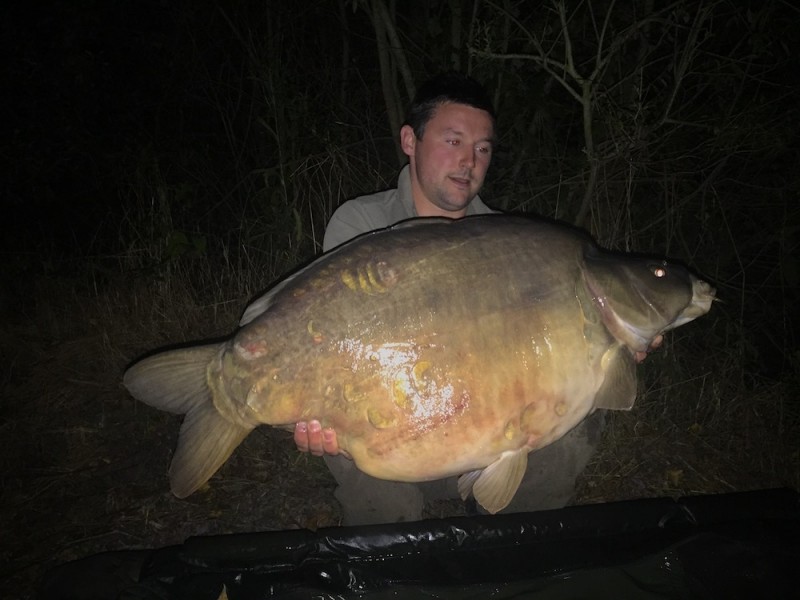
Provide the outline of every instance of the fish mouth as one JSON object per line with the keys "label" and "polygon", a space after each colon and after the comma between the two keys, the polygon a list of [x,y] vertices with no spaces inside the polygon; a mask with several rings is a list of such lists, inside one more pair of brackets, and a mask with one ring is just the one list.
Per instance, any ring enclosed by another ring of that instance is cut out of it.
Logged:
{"label": "fish mouth", "polygon": [[690,274],[692,285],[692,299],[688,306],[682,311],[676,320],[667,327],[664,331],[676,328],[709,312],[713,302],[717,301],[715,288],[708,283],[695,277]]}

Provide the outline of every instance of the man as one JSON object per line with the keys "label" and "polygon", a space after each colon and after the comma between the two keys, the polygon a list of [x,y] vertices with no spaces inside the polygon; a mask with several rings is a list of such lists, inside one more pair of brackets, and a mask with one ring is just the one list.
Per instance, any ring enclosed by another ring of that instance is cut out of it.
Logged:
{"label": "man", "polygon": [[422,86],[409,110],[405,124],[400,128],[400,145],[410,162],[399,174],[397,189],[355,199],[345,203],[334,213],[326,229],[323,246],[326,251],[363,233],[390,226],[402,220],[414,217],[447,217],[455,219],[469,215],[493,212],[477,197],[491,160],[495,126],[494,110],[484,90],[473,79],[450,73],[431,80]]}
{"label": "man", "polygon": [[[398,188],[344,202],[332,216],[325,233],[323,250],[329,250],[363,233],[386,227],[411,217],[443,217],[454,218],[494,212],[483,203],[478,195],[491,161],[495,134],[495,114],[488,94],[473,78],[456,73],[448,73],[431,79],[419,89],[400,132],[400,144],[410,163],[399,173]],[[297,424],[294,438],[299,449],[323,456],[338,484],[335,494],[342,505],[345,525],[420,520],[425,499],[458,498],[456,478],[417,484],[378,480],[359,471],[350,459],[338,453],[335,432],[330,429],[322,430],[318,421]],[[530,455],[526,475],[507,512],[539,510],[564,506],[572,498],[576,476],[583,470],[599,440],[603,417],[598,413],[579,425],[559,441]]]}

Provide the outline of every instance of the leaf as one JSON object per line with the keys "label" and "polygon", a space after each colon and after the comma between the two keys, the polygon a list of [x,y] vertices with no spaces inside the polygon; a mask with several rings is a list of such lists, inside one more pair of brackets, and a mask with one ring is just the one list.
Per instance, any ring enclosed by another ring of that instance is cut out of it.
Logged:
{"label": "leaf", "polygon": [[678,488],[682,486],[684,473],[683,469],[668,469],[666,472],[667,480],[670,486],[674,488]]}

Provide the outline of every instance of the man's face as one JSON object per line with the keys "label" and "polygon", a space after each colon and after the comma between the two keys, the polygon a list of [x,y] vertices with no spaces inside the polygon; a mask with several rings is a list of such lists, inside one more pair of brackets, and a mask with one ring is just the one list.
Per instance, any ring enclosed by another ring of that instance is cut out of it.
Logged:
{"label": "man's face", "polygon": [[444,216],[459,217],[465,214],[467,206],[478,193],[482,185],[491,160],[494,135],[492,120],[488,112],[466,105],[453,103],[445,103],[438,107],[426,125],[422,139],[416,138],[412,128],[406,125],[401,130],[401,148],[409,156],[413,195],[418,214],[422,216]]}

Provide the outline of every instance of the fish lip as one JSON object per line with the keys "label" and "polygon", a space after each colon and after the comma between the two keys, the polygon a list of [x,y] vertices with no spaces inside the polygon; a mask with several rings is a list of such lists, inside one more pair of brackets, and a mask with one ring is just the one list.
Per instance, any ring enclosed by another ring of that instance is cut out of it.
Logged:
{"label": "fish lip", "polygon": [[708,283],[690,274],[692,286],[692,298],[690,302],[675,321],[665,328],[665,331],[676,328],[694,320],[708,313],[713,303],[719,299],[716,296],[716,289]]}

